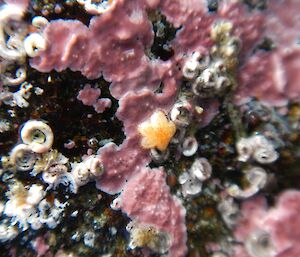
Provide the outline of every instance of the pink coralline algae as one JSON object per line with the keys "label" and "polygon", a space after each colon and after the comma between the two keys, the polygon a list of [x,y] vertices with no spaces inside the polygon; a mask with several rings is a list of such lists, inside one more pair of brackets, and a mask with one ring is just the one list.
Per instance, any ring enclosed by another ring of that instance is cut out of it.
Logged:
{"label": "pink coralline algae", "polygon": [[252,97],[256,97],[267,105],[274,106],[281,106],[286,105],[289,99],[299,100],[300,93],[298,69],[299,65],[299,53],[300,49],[298,44],[300,23],[299,14],[300,6],[300,2],[296,0],[281,1],[281,0],[268,1],[268,9],[264,12],[265,16],[260,25],[256,24],[263,29],[262,35],[264,38],[271,39],[274,49],[267,51],[257,50],[256,53],[249,57],[239,71],[239,86],[235,99],[237,104],[242,104],[247,101]]}
{"label": "pink coralline algae", "polygon": [[128,179],[140,172],[140,168],[146,165],[150,162],[150,157],[148,151],[144,150],[140,148],[140,141],[138,137],[134,138],[128,139],[121,145],[117,146],[113,143],[107,145],[99,150],[99,154],[101,155],[101,160],[105,168],[105,172],[97,182],[97,187],[106,192],[111,194],[115,194],[121,191],[125,184]]}
{"label": "pink coralline algae", "polygon": [[[104,13],[92,18],[88,26],[77,20],[53,20],[43,29],[43,36],[46,41],[46,49],[39,52],[38,56],[30,60],[31,66],[42,72],[49,72],[54,69],[59,72],[68,68],[74,71],[78,71],[88,79],[98,79],[102,76],[107,81],[111,83],[109,87],[110,93],[118,102],[116,117],[123,123],[124,141],[119,145],[108,143],[98,150],[97,155],[104,168],[104,173],[95,179],[97,188],[109,194],[120,194],[121,208],[130,218],[143,225],[149,225],[170,235],[172,242],[167,256],[182,257],[187,252],[186,241],[185,210],[177,198],[171,194],[165,180],[165,174],[163,168],[153,169],[148,168],[151,161],[150,150],[141,147],[142,136],[138,128],[156,112],[168,114],[175,102],[182,85],[182,66],[193,52],[198,51],[202,54],[209,55],[214,44],[211,35],[212,27],[221,22],[229,22],[232,27],[232,34],[241,42],[238,88],[234,95],[235,103],[242,103],[255,96],[269,105],[281,105],[286,103],[288,99],[295,99],[299,97],[299,88],[297,85],[298,49],[295,45],[287,52],[285,44],[295,44],[285,38],[286,34],[277,33],[278,37],[274,41],[276,48],[268,52],[256,49],[272,28],[271,19],[282,23],[284,28],[291,22],[285,19],[284,10],[277,8],[281,0],[273,0],[269,10],[249,10],[239,1],[223,0],[219,5],[219,10],[214,13],[207,13],[206,1],[156,0],[143,0],[139,1],[115,0],[113,5]],[[157,8],[178,31],[169,45],[172,49],[172,56],[166,61],[147,55],[154,41],[154,31],[148,16],[149,12]],[[110,99],[99,98],[102,90],[86,85],[79,93],[77,98],[86,105],[94,107],[97,112],[102,112],[111,105]],[[219,102],[215,99],[201,99],[198,104],[205,109],[202,119],[203,126],[208,124],[218,112]],[[268,217],[256,221],[271,223],[269,212],[265,210],[261,212]],[[287,5],[300,9],[300,2],[289,0]],[[272,240],[278,242],[278,236],[272,234],[272,229],[266,226],[266,232],[271,233]],[[274,211],[281,208],[285,195],[283,195]],[[279,245],[275,250],[279,253],[288,248]],[[239,240],[246,239],[237,230],[236,235]]]}
{"label": "pink coralline algae", "polygon": [[234,233],[235,237],[238,241],[244,242],[244,246],[236,246],[234,256],[243,257],[261,256],[276,257],[283,257],[300,256],[300,234],[299,230],[300,222],[299,214],[300,200],[300,192],[291,190],[281,193],[275,206],[268,209],[265,199],[261,197],[258,197],[243,204],[241,214],[242,212],[242,217],[237,226]]}
{"label": "pink coralline algae", "polygon": [[[55,69],[59,71],[69,68],[75,71],[81,71],[84,75],[90,79],[98,78],[103,74],[105,79],[109,81],[115,80],[119,81],[123,79],[132,77],[137,71],[138,67],[143,67],[145,62],[144,48],[151,45],[153,37],[151,26],[145,11],[141,8],[139,3],[135,2],[119,0],[110,11],[91,20],[89,27],[87,27],[80,22],[76,21],[57,20],[52,22],[45,30],[46,40],[53,43],[48,45],[46,51],[32,62],[32,66],[41,71],[46,72]],[[121,16],[122,19],[116,18]]]}
{"label": "pink coralline algae", "polygon": [[186,243],[187,238],[186,231],[184,224],[185,216],[185,212],[181,204],[177,198],[170,195],[169,189],[165,182],[165,172],[161,169],[151,169],[145,168],[140,170],[139,174],[126,184],[120,197],[121,201],[121,207],[122,211],[126,212],[130,218],[144,225],[153,225],[158,229],[169,234],[171,238],[171,243],[168,256],[177,257],[184,256],[187,250]]}
{"label": "pink coralline algae", "polygon": [[103,111],[111,106],[111,100],[108,98],[103,98],[97,99],[99,98],[101,94],[101,91],[98,87],[97,89],[91,88],[91,87],[88,83],[83,89],[79,91],[77,98],[79,100],[85,105],[92,106],[94,107],[96,112],[98,113],[102,113]]}

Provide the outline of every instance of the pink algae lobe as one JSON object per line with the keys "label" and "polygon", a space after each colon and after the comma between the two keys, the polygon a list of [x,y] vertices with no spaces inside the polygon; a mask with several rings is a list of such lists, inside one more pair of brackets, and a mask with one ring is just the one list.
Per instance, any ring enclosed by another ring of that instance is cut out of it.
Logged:
{"label": "pink algae lobe", "polygon": [[152,225],[159,230],[168,233],[171,237],[171,243],[168,255],[170,257],[177,257],[184,256],[187,251],[186,242],[187,238],[185,222],[185,210],[178,199],[174,196],[171,195],[168,187],[165,181],[166,176],[164,170],[161,168],[158,169],[142,168],[125,186],[120,198],[121,198],[121,207],[122,211],[126,212],[130,218],[144,225]]}

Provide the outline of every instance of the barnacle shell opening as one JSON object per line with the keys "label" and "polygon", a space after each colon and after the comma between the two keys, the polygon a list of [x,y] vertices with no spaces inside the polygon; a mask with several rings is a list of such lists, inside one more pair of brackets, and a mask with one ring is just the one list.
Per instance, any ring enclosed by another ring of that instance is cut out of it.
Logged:
{"label": "barnacle shell opening", "polygon": [[40,34],[36,33],[33,33],[31,34],[25,38],[24,43],[24,47],[26,52],[28,56],[33,57],[37,56],[39,53],[39,51],[45,50],[46,46],[46,40]]}
{"label": "barnacle shell opening", "polygon": [[34,152],[39,153],[43,153],[49,150],[52,146],[54,138],[53,133],[50,127],[45,123],[41,121],[33,120],[29,120],[31,121],[27,121],[21,131],[21,139],[24,143],[29,145],[30,149]]}
{"label": "barnacle shell opening", "polygon": [[21,20],[24,11],[17,6],[13,5],[3,5],[0,10],[0,56],[6,60],[15,61],[19,60],[25,57],[25,51],[24,51],[22,42],[16,42],[16,44],[14,44],[15,48],[15,49],[7,47],[7,43],[5,37],[5,32],[4,34],[6,23],[10,20],[17,20],[15,21]]}
{"label": "barnacle shell opening", "polygon": [[36,159],[35,154],[34,154],[29,146],[25,144],[18,144],[20,145],[16,145],[12,150],[10,154],[10,159],[12,163],[17,170],[26,171],[31,170],[33,167],[36,161]]}

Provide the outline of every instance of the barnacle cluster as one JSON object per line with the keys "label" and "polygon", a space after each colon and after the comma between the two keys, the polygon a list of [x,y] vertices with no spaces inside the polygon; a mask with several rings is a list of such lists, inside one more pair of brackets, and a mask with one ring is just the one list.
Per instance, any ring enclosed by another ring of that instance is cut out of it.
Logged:
{"label": "barnacle cluster", "polygon": [[236,87],[236,82],[234,77],[236,68],[237,67],[239,48],[240,50],[239,41],[237,37],[231,35],[233,25],[229,22],[225,21],[219,21],[214,24],[211,29],[211,37],[216,44],[211,48],[210,53],[202,53],[198,51],[192,53],[192,55],[188,57],[182,69],[183,76],[192,84],[192,92],[199,97],[204,98],[223,95],[230,90]]}
{"label": "barnacle cluster", "polygon": [[[29,35],[27,34],[30,32],[28,24],[22,20],[25,11],[17,5],[6,4],[1,6],[0,13],[0,73],[0,81],[3,83],[4,87],[0,92],[0,102],[13,107],[16,106],[23,108],[25,108],[29,106],[28,100],[32,93],[33,85],[27,82],[26,81],[27,75],[26,66],[25,64],[27,55],[33,57],[37,55],[39,51],[45,49],[45,40],[41,35],[42,28],[49,22],[44,18],[39,16],[32,19],[32,24],[38,31]],[[12,92],[12,88],[19,85],[19,90]],[[43,92],[38,92],[39,87],[36,88],[35,95]],[[15,74],[11,74],[15,69]]]}
{"label": "barnacle cluster", "polygon": [[254,136],[246,138],[242,138],[238,141],[236,145],[237,151],[239,155],[238,159],[241,161],[245,162],[250,160],[251,158],[258,162],[262,164],[271,163],[277,160],[278,156],[278,152],[274,149],[274,145],[267,138],[262,135],[254,135]]}
{"label": "barnacle cluster", "polygon": [[184,196],[191,196],[199,194],[201,191],[203,182],[209,178],[211,178],[210,177],[212,173],[212,168],[210,164],[207,159],[203,158],[199,158],[194,161],[192,165],[188,171],[181,174],[179,178],[179,182],[182,186],[182,192]]}
{"label": "barnacle cluster", "polygon": [[55,188],[60,184],[62,184],[69,187],[71,192],[76,193],[79,187],[86,184],[93,179],[102,175],[103,169],[100,159],[93,155],[88,156],[81,162],[69,162],[69,159],[55,149],[52,149],[52,145],[54,140],[54,135],[49,125],[42,121],[34,120],[30,120],[25,123],[22,128],[20,134],[21,143],[16,145],[11,151],[9,157],[2,157],[2,164],[5,170],[11,170],[19,172],[27,172],[31,175],[36,176],[42,172],[42,178],[45,183],[49,184],[49,188]]}

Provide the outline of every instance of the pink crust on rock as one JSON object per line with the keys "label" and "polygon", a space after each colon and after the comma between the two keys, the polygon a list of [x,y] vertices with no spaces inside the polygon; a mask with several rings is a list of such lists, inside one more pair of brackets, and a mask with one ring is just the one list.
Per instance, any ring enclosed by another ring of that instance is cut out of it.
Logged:
{"label": "pink crust on rock", "polygon": [[77,96],[77,99],[81,101],[84,105],[93,106],[97,101],[97,100],[101,94],[101,90],[97,88],[98,89],[91,88],[91,85],[87,84],[82,90],[80,90]]}
{"label": "pink crust on rock", "polygon": [[204,0],[188,0],[184,1],[180,0],[166,0],[162,1],[159,2],[161,2],[161,6],[160,7],[163,14],[167,17],[168,21],[172,23],[175,27],[178,27],[189,22],[191,16],[195,16],[198,12],[198,14],[203,14],[204,10],[206,10],[206,1]]}
{"label": "pink crust on rock", "polygon": [[289,0],[285,1],[279,0],[268,1],[268,7],[265,12],[263,36],[272,39],[276,49],[266,52],[258,51],[246,61],[245,61],[238,74],[239,85],[235,99],[235,103],[242,104],[248,101],[250,97],[256,97],[267,105],[274,106],[281,106],[287,104],[289,99],[300,100],[300,88],[299,83],[300,77],[299,72],[300,63],[299,59],[300,55],[300,48],[297,42],[300,36],[300,1],[294,0]]}
{"label": "pink crust on rock", "polygon": [[97,113],[101,113],[106,109],[111,107],[111,100],[107,98],[102,98],[98,99],[101,94],[101,90],[92,88],[91,87],[88,83],[82,90],[80,90],[77,96],[77,99],[81,101],[84,105],[93,106],[95,110]]}
{"label": "pink crust on rock", "polygon": [[141,167],[145,166],[149,163],[151,159],[148,150],[143,150],[140,146],[140,140],[138,136],[125,140],[119,147],[112,143],[108,144],[104,147],[99,150],[99,153],[101,157],[101,160],[105,168],[105,171],[101,177],[97,181],[97,188],[101,189],[101,190],[110,194],[115,194],[120,192],[123,188],[125,184],[130,178],[138,173]]}
{"label": "pink crust on rock", "polygon": [[116,0],[116,4],[107,12],[99,16],[94,17],[91,21],[89,27],[77,21],[73,21],[59,20],[51,22],[45,29],[44,34],[48,43],[46,50],[40,56],[33,59],[31,65],[40,71],[47,72],[53,69],[60,71],[69,67],[72,70],[79,71],[89,79],[99,78],[103,72],[104,78],[108,81],[121,81],[126,77],[131,77],[131,74],[135,74],[139,67],[145,65],[145,59],[144,48],[151,45],[153,38],[152,26],[148,19],[146,12],[141,7],[140,1],[132,1]]}
{"label": "pink crust on rock", "polygon": [[273,1],[268,1],[267,6],[268,7],[267,12],[267,17],[265,25],[266,27],[265,36],[272,39],[274,41],[275,45],[281,48],[289,48],[290,45],[296,44],[300,37],[300,2],[297,0],[271,0]]}
{"label": "pink crust on rock", "polygon": [[[244,242],[252,235],[260,231],[266,232],[269,236],[271,245],[273,245],[273,253],[269,257],[294,257],[300,255],[300,219],[299,215],[300,209],[300,191],[292,190],[284,192],[280,195],[275,206],[267,210],[267,205],[265,201],[262,197],[258,197],[243,204],[242,209],[242,218],[237,225],[234,233],[235,237],[238,241]],[[239,257],[252,257],[243,246],[236,247],[234,256]]]}
{"label": "pink crust on rock", "polygon": [[295,47],[289,51],[284,51],[260,52],[250,57],[248,62],[241,68],[239,75],[239,80],[240,86],[235,95],[235,102],[238,104],[242,104],[250,99],[250,97],[256,97],[267,105],[276,106],[282,106],[287,104],[288,99],[299,99],[300,95],[300,89],[299,85],[300,77],[299,71],[300,63],[300,47]]}
{"label": "pink crust on rock", "polygon": [[179,257],[184,256],[187,251],[186,243],[187,237],[185,222],[185,210],[178,199],[170,194],[169,188],[166,184],[165,179],[165,173],[162,168],[158,169],[143,168],[139,170],[136,176],[129,181],[125,186],[120,198],[121,198],[121,207],[122,211],[126,212],[131,219],[145,225],[152,225],[160,230],[168,233],[171,237],[171,243],[168,255],[170,257]]}

